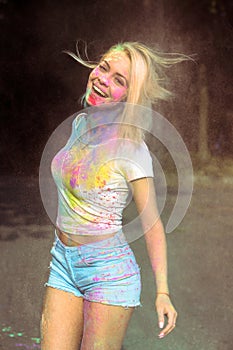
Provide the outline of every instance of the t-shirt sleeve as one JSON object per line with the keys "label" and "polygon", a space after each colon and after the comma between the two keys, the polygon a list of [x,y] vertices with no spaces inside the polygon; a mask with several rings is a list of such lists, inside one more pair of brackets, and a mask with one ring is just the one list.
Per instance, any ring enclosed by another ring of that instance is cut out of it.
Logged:
{"label": "t-shirt sleeve", "polygon": [[152,158],[150,154],[149,150],[144,142],[139,145],[132,144],[128,147],[124,147],[124,153],[122,153],[118,160],[118,168],[121,172],[128,182],[138,179],[148,177],[154,177]]}

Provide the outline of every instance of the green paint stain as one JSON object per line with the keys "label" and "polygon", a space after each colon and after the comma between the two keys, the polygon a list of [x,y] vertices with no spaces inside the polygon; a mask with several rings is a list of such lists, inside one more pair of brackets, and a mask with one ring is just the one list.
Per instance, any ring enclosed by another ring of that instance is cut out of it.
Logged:
{"label": "green paint stain", "polygon": [[4,327],[3,329],[2,327],[2,332],[7,332],[11,331],[11,327]]}
{"label": "green paint stain", "polygon": [[[27,335],[26,335],[22,332],[12,332],[12,327],[8,326],[9,327],[4,327],[2,328],[2,332],[6,334],[6,336],[10,337],[11,338],[21,337],[25,336],[27,337]],[[30,338],[34,343],[34,345],[39,344],[40,344],[41,340],[40,338],[36,337],[32,337]],[[21,346],[20,344],[19,346]]]}
{"label": "green paint stain", "polygon": [[31,340],[35,341],[36,344],[39,344],[40,342],[40,338],[31,338]]}

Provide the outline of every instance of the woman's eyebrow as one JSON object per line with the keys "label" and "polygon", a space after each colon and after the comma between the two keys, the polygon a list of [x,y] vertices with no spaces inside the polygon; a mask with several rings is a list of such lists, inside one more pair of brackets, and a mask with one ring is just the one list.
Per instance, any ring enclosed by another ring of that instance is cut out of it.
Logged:
{"label": "woman's eyebrow", "polygon": [[[121,73],[117,72],[116,74],[124,79],[125,79],[125,80],[128,85],[128,81],[127,78],[123,75]],[[107,62],[109,61],[103,60],[103,61],[107,66],[109,70],[111,68],[109,63]]]}
{"label": "woman's eyebrow", "polygon": [[109,64],[106,60],[103,60],[103,61],[108,67],[110,70],[110,65]]}

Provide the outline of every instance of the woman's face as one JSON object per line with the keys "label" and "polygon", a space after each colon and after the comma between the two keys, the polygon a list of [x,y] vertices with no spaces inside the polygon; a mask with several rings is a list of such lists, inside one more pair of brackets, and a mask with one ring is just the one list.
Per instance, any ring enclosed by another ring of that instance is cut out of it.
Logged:
{"label": "woman's face", "polygon": [[128,90],[130,75],[130,60],[127,55],[123,52],[113,52],[108,55],[103,58],[103,59],[98,65],[90,74],[87,85],[86,96],[85,95],[86,101],[89,105],[98,105],[104,103],[124,101],[126,99]]}

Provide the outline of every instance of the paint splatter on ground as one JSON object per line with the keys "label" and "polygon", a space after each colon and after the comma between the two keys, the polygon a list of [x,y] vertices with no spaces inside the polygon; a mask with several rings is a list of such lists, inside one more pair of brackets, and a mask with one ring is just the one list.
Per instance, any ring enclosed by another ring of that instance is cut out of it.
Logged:
{"label": "paint splatter on ground", "polygon": [[[17,349],[23,349],[27,350],[36,349],[41,349],[40,344],[40,338],[36,337],[32,337],[27,334],[23,330],[21,331],[16,331],[10,326],[6,326],[2,325],[1,327],[0,340],[0,349],[6,350]],[[7,337],[8,339],[7,344],[7,349],[2,347],[1,342],[2,344],[2,340],[6,340]]]}

